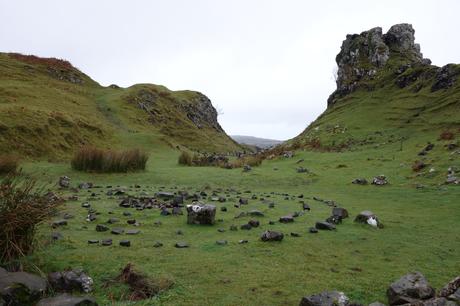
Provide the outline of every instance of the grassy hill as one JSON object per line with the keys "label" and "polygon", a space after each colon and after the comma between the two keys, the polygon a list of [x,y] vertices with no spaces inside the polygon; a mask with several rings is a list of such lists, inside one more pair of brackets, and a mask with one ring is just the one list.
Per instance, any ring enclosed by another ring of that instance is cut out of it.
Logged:
{"label": "grassy hill", "polygon": [[63,158],[72,153],[77,146],[84,144],[92,144],[108,147],[118,147],[130,145],[148,148],[158,146],[184,146],[193,150],[210,151],[229,151],[238,150],[239,146],[227,136],[217,121],[217,113],[208,98],[199,92],[189,91],[171,91],[163,86],[148,84],[140,84],[125,88],[115,86],[103,87],[66,61],[49,58],[0,53],[0,153],[14,153],[24,156],[34,157]]}
{"label": "grassy hill", "polygon": [[[347,36],[336,59],[339,66],[336,91],[330,96],[327,110],[298,136],[288,143],[296,147],[307,147],[325,150],[364,150],[370,147],[407,143],[421,145],[439,140],[442,133],[459,134],[460,130],[460,73],[460,65],[450,64],[441,68],[430,64],[429,60],[422,58],[419,48],[414,42],[414,32],[411,25],[395,25],[386,35],[381,35],[381,29],[377,28],[358,34]],[[379,56],[383,57],[380,62],[372,60]],[[405,30],[406,38],[398,33]]]}

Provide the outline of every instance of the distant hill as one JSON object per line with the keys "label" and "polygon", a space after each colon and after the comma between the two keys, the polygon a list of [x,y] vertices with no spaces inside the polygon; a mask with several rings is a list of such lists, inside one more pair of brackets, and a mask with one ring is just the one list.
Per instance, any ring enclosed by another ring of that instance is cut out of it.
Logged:
{"label": "distant hill", "polygon": [[172,91],[163,86],[150,84],[139,84],[126,88],[121,88],[115,85],[104,87],[64,60],[11,53],[0,53],[0,153],[10,153],[28,157],[66,158],[80,145],[89,144],[105,147],[118,147],[123,148],[127,146],[154,148],[164,145],[172,147],[182,146],[194,150],[218,152],[241,151],[241,147],[226,134],[217,121],[217,112],[207,97],[201,93],[193,91]]}
{"label": "distant hill", "polygon": [[230,137],[240,144],[259,147],[260,148],[267,148],[275,146],[279,144],[283,143],[283,141],[270,139],[260,138],[252,136],[232,135]]}

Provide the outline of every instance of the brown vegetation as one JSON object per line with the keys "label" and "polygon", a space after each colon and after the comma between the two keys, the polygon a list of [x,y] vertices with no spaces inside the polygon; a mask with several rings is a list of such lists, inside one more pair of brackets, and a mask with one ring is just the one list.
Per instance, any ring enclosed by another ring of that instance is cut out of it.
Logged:
{"label": "brown vegetation", "polygon": [[450,131],[448,131],[446,130],[441,133],[439,138],[442,140],[450,140],[454,139],[454,133]]}
{"label": "brown vegetation", "polygon": [[16,172],[19,165],[19,160],[17,157],[10,155],[0,155],[0,175],[5,174],[14,173]]}
{"label": "brown vegetation", "polygon": [[146,164],[148,160],[148,155],[139,149],[134,149],[122,151],[107,150],[86,146],[79,149],[75,154],[71,162],[72,168],[76,170],[82,171],[107,172],[105,173],[114,172],[127,172],[139,170],[145,170]]}
{"label": "brown vegetation", "polygon": [[22,256],[29,254],[33,249],[35,232],[37,225],[54,215],[58,206],[62,204],[61,200],[53,195],[45,192],[43,189],[37,188],[36,181],[19,173],[20,174],[11,174],[0,182],[0,264],[10,264],[15,260]]}
{"label": "brown vegetation", "polygon": [[141,273],[134,270],[133,265],[129,263],[122,270],[120,275],[116,277],[115,281],[123,283],[128,285],[130,289],[131,293],[127,300],[136,301],[150,298],[164,291],[169,289],[173,286],[174,282],[172,280],[164,278],[151,278],[146,276]]}
{"label": "brown vegetation", "polygon": [[9,56],[19,61],[21,61],[30,64],[36,64],[49,66],[58,68],[69,69],[75,69],[70,62],[67,61],[62,59],[52,58],[43,58],[32,55],[25,55],[18,53],[9,53]]}

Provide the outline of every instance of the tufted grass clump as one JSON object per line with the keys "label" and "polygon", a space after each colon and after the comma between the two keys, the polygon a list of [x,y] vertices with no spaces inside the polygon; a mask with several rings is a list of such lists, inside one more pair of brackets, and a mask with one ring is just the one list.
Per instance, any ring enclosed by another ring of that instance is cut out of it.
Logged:
{"label": "tufted grass clump", "polygon": [[38,188],[36,180],[19,173],[11,173],[0,182],[0,265],[8,265],[23,256],[27,255],[33,251],[35,235],[37,226],[54,215],[58,206],[62,205],[62,200],[52,194],[47,192],[42,188]]}
{"label": "tufted grass clump", "polygon": [[123,173],[142,170],[145,170],[148,157],[147,153],[139,149],[133,149],[121,151],[110,150],[106,150],[88,146],[86,146],[79,149],[75,154],[71,162],[72,168],[79,171],[111,173]]}

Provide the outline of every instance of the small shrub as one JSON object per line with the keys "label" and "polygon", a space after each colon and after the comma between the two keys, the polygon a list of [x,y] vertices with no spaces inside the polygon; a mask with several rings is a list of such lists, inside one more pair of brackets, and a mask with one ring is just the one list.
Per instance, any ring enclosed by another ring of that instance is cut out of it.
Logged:
{"label": "small shrub", "polygon": [[17,157],[10,155],[0,155],[0,175],[5,174],[14,173],[16,172],[19,165],[19,160]]}
{"label": "small shrub", "polygon": [[126,172],[140,170],[145,170],[146,164],[148,160],[148,155],[144,152],[138,149],[134,149],[122,151],[105,150],[93,147],[81,147],[75,154],[71,162],[71,165],[73,169],[81,171],[108,172]]}
{"label": "small shrub", "polygon": [[188,152],[184,151],[182,151],[178,159],[178,163],[181,165],[193,166],[193,159],[192,155]]}
{"label": "small shrub", "polygon": [[36,180],[24,176],[20,173],[9,175],[0,182],[0,264],[10,264],[15,260],[22,256],[29,254],[33,250],[35,233],[37,225],[53,216],[56,212],[56,208],[62,204],[62,200],[50,193],[46,193],[43,189],[37,188]]}

